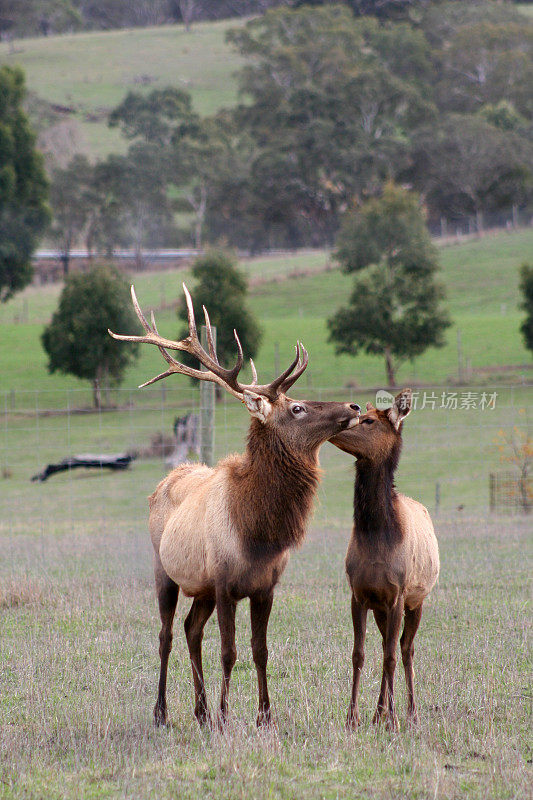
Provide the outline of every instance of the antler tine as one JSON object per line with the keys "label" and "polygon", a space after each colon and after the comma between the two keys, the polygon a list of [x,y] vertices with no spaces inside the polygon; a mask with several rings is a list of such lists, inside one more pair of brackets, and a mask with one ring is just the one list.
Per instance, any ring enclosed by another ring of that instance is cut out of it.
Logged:
{"label": "antler tine", "polygon": [[242,395],[242,390],[237,380],[238,375],[242,367],[243,361],[243,353],[241,343],[235,330],[234,334],[238,349],[238,356],[237,361],[233,368],[228,370],[220,366],[215,350],[212,331],[208,313],[203,307],[205,312],[209,354],[205,352],[199,341],[196,326],[192,298],[184,282],[183,287],[186,298],[188,313],[189,335],[185,341],[188,346],[179,349],[186,349],[200,361],[209,371],[218,376],[220,385],[228,387]]}
{"label": "antler tine", "polygon": [[286,370],[277,378],[269,384],[270,387],[274,393],[278,393],[281,391],[281,387],[299,363],[300,359],[300,342],[298,341],[295,347],[296,353],[296,357]]}
{"label": "antler tine", "polygon": [[236,330],[234,328],[234,337],[237,345],[238,353],[236,364],[230,372],[231,375],[236,378],[242,368],[243,362],[243,349],[238,335]]}
{"label": "antler tine", "polygon": [[253,378],[251,386],[257,385],[257,373],[256,368],[254,362],[252,358],[250,358],[250,362],[252,373]]}
{"label": "antler tine", "polygon": [[[138,302],[135,291],[133,283],[130,288],[131,295],[134,308],[137,315],[144,329],[147,333],[151,333],[152,331],[147,321],[146,320]],[[152,322],[154,322],[153,310],[152,312]],[[154,326],[155,329],[155,323]]]}
{"label": "antler tine", "polygon": [[299,345],[301,349],[301,358],[296,366],[296,369],[294,373],[286,378],[280,388],[285,394],[306,369],[309,361],[309,356],[304,346],[299,341]]}
{"label": "antler tine", "polygon": [[205,319],[208,346],[210,355],[217,364],[219,364],[218,358],[215,350],[213,337],[211,325],[209,315],[205,305],[202,306],[203,310]]}
{"label": "antler tine", "polygon": [[194,311],[192,300],[191,296],[184,282],[182,284],[186,300],[188,316],[189,333],[191,338],[195,338],[198,339],[197,334]]}
{"label": "antler tine", "polygon": [[[158,348],[166,361],[169,365],[179,367],[187,368],[172,357],[163,346],[159,345],[158,344]],[[163,377],[167,377],[167,375],[172,373],[172,370],[171,370],[141,385],[139,388],[141,388]],[[156,335],[159,336],[153,310],[152,309],[151,316],[152,328]],[[181,370],[173,370],[178,372]]]}
{"label": "antler tine", "polygon": [[[220,366],[214,345],[212,328],[207,311],[205,311],[209,354],[201,345],[198,338],[192,300],[187,287],[183,284],[187,305],[189,329],[189,334],[184,340],[172,341],[161,336],[158,331],[153,311],[151,315],[152,327],[147,321],[136,298],[134,287],[131,287],[132,301],[138,318],[146,332],[145,336],[115,334],[109,329],[110,336],[118,340],[152,344],[157,346],[170,368],[166,371],[146,382],[141,386],[147,386],[172,374],[179,373],[201,380],[215,382],[241,400],[243,389],[238,382],[237,377],[243,364],[243,353],[241,344],[235,331],[238,354],[237,362],[233,368],[228,370]],[[167,349],[187,352],[199,360],[206,369],[201,371],[187,366],[177,361],[168,353]]]}
{"label": "antler tine", "polygon": [[[269,384],[261,385],[257,384],[257,374],[255,366],[250,358],[251,364],[253,380],[251,384],[244,385],[240,385],[241,391],[250,390],[257,394],[261,394],[267,397],[272,401],[276,399],[280,394],[284,393],[285,389],[291,386],[302,373],[306,367],[308,362],[308,353],[299,341],[295,347],[296,353],[296,357],[286,370],[277,378]],[[291,374],[296,367],[296,373]]]}

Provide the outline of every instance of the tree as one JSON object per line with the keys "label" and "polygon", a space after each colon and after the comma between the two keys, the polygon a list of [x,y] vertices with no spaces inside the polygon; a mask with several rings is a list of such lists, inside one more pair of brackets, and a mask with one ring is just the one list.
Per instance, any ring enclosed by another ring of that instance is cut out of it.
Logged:
{"label": "tree", "polygon": [[[361,16],[370,15],[375,16],[381,19],[402,19],[408,17],[412,11],[416,11],[424,7],[429,4],[432,0],[340,0],[344,4],[350,8],[355,16]],[[304,5],[310,5],[314,6],[338,4],[339,0],[297,0],[292,0],[291,5],[297,8]]]}
{"label": "tree", "polygon": [[359,209],[346,216],[338,240],[337,258],[346,272],[357,272],[349,306],[340,308],[328,322],[330,341],[336,342],[336,352],[356,355],[360,350],[385,356],[388,385],[395,386],[397,368],[407,359],[413,359],[430,347],[439,347],[444,344],[443,333],[450,324],[446,312],[439,306],[444,294],[442,287],[433,280],[438,264],[436,252],[431,242],[416,195],[392,184],[387,184],[381,198],[369,201]]}
{"label": "tree", "polygon": [[[530,427],[525,429],[514,425],[512,431],[500,430],[495,440],[496,445],[500,455],[500,461],[514,466],[518,471],[516,490],[511,490],[510,497],[517,496],[518,503],[524,513],[530,513],[533,506],[533,492],[530,475],[533,464],[533,440]],[[526,410],[520,409],[519,413],[525,416]]]}
{"label": "tree", "polygon": [[187,92],[170,86],[160,89],[156,89],[146,94],[129,91],[123,101],[109,114],[109,127],[120,127],[122,134],[130,140],[142,139],[148,143],[165,147],[178,137],[188,133],[194,134],[199,122],[199,116],[193,111],[191,95]]}
{"label": "tree", "polygon": [[[412,130],[432,118],[434,109],[420,90],[427,64],[423,38],[413,34],[407,37],[405,26],[395,26],[384,36],[375,20],[355,19],[348,9],[339,5],[294,10],[276,9],[230,33],[229,38],[250,62],[240,72],[240,90],[252,100],[236,112],[237,121],[255,139],[257,150],[250,172],[252,184],[251,192],[269,232],[286,232],[280,244],[322,243],[331,241],[337,230],[340,215],[354,199],[374,194],[387,178],[407,166],[409,138]],[[408,72],[411,49],[414,57],[412,69],[417,76],[418,86],[400,77]],[[389,54],[400,51],[406,54],[396,58]]]}
{"label": "tree", "polygon": [[0,0],[0,31],[9,31],[16,35],[28,36],[38,34],[47,35],[79,28],[82,22],[80,13],[71,0],[23,0]]}
{"label": "tree", "polygon": [[53,171],[52,181],[50,189],[50,202],[53,213],[53,223],[51,232],[58,242],[64,267],[64,274],[68,274],[71,249],[81,235],[88,221],[91,212],[94,206],[94,194],[92,190],[93,178],[93,168],[85,156],[76,155],[65,169],[57,168]]}
{"label": "tree", "polygon": [[[246,278],[237,268],[233,259],[227,254],[221,251],[211,251],[195,260],[192,270],[193,277],[198,281],[193,292],[195,315],[197,320],[202,319],[202,305],[209,309],[210,322],[217,328],[217,353],[221,364],[229,366],[235,362],[236,345],[233,331],[237,330],[245,358],[253,358],[257,353],[261,338],[261,331],[254,317],[246,304],[247,286]],[[187,309],[184,301],[179,308],[178,315],[181,320],[187,322]],[[198,363],[184,353],[184,362],[199,369]],[[179,338],[185,338],[188,334],[188,327],[183,327]]]}
{"label": "tree", "polygon": [[108,328],[117,331],[138,331],[139,324],[131,303],[128,284],[117,270],[107,267],[99,266],[87,273],[68,276],[61,294],[58,307],[41,337],[43,347],[48,356],[48,369],[51,373],[58,371],[92,381],[94,404],[97,409],[101,404],[100,388],[102,383],[110,380],[118,384],[123,378],[125,369],[137,356],[138,345],[134,343],[118,344],[108,335]]}
{"label": "tree", "polygon": [[22,107],[25,92],[24,75],[20,69],[3,66],[0,70],[0,302],[4,302],[30,282],[33,274],[31,257],[39,239],[49,221],[49,211],[46,203],[48,188],[42,156],[35,148],[35,138]]}
{"label": "tree", "polygon": [[129,92],[125,99],[111,114],[109,120],[110,126],[119,126],[126,137],[134,142],[134,147],[160,148],[159,159],[151,159],[160,177],[161,183],[174,197],[174,210],[194,213],[193,240],[196,248],[202,249],[205,220],[210,208],[210,200],[215,188],[224,184],[229,172],[235,170],[237,144],[241,145],[242,136],[230,114],[222,112],[215,116],[202,119],[193,111],[191,95],[173,87],[166,87],[144,95],[137,92]]}
{"label": "tree", "polygon": [[421,18],[420,24],[431,46],[435,72],[436,102],[443,111],[475,112],[483,105],[505,99],[511,101],[520,113],[530,115],[533,108],[529,87],[533,79],[533,24],[509,3],[479,2],[431,3]]}
{"label": "tree", "polygon": [[526,317],[520,328],[526,347],[533,352],[533,266],[527,264],[523,264],[520,273],[521,277],[520,284],[520,289],[523,295],[523,299],[520,306],[526,313]]}
{"label": "tree", "polygon": [[175,232],[172,215],[171,205],[166,193],[167,172],[160,147],[140,141],[132,143],[126,156],[110,154],[106,160],[95,165],[94,172],[94,191],[96,199],[96,212],[90,223],[88,232],[91,243],[98,243],[110,254],[116,245],[134,246],[138,265],[142,264],[142,247],[164,245]]}
{"label": "tree", "polygon": [[[174,185],[178,198],[175,203],[178,210],[193,211],[194,219],[192,236],[195,248],[199,249],[203,248],[204,231],[208,217],[213,214],[220,218],[227,204],[228,199],[221,187],[239,180],[242,162],[248,154],[248,150],[245,133],[238,130],[231,116],[222,112],[216,116],[203,119],[194,131],[183,132],[175,136],[170,153],[171,170],[168,178]],[[230,231],[236,215],[236,209],[233,205],[230,214],[230,219],[226,221],[226,234]]]}
{"label": "tree", "polygon": [[198,4],[196,0],[177,0],[180,15],[183,21],[186,30],[188,33],[191,29],[191,26],[195,11]]}
{"label": "tree", "polygon": [[422,193],[431,210],[452,218],[467,215],[476,215],[478,230],[483,227],[483,212],[526,203],[531,197],[533,152],[532,143],[518,132],[501,130],[478,116],[450,114],[441,119],[435,126],[422,126],[413,137],[412,152],[412,168],[405,174]]}

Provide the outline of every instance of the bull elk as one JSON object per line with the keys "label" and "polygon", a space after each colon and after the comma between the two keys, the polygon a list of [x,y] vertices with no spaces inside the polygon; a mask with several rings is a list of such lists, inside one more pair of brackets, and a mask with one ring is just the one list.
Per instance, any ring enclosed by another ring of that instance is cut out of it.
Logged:
{"label": "bull elk", "polygon": [[[222,684],[218,720],[221,725],[225,721],[230,677],[236,659],[235,638],[235,617],[237,601],[250,597],[252,652],[257,673],[259,697],[258,725],[270,723],[270,704],[267,683],[267,627],[273,600],[273,590],[287,563],[290,550],[301,543],[319,479],[318,450],[325,441],[355,423],[361,409],[355,403],[296,401],[285,395],[308,366],[308,353],[299,342],[296,347],[296,358],[285,371],[269,384],[258,385],[256,369],[251,361],[253,380],[248,386],[237,379],[243,363],[242,347],[235,331],[238,358],[232,369],[224,369],[218,361],[207,311],[204,307],[209,353],[202,348],[198,339],[191,298],[184,284],[188,312],[189,336],[177,342],[159,336],[152,313],[151,327],[143,315],[132,288],[133,303],[146,336],[111,335],[121,340],[156,344],[170,368],[142,386],[177,373],[216,383],[245,404],[252,417],[245,452],[228,456],[212,468],[199,464],[182,464],[161,481],[150,498],[149,528],[154,550],[155,581],[161,619],[159,688],[154,713],[156,725],[167,722],[166,686],[168,662],[172,644],[172,628],[179,590],[194,600],[184,625],[191,662],[195,695],[195,715],[200,724],[210,721],[204,684],[201,647],[204,626],[216,607],[221,639]],[[197,358],[207,371],[199,371],[177,362],[167,350],[185,351]]]}
{"label": "bull elk", "polygon": [[388,728],[397,729],[393,688],[397,646],[403,616],[404,625],[400,643],[407,687],[409,721],[417,722],[417,714],[414,692],[413,643],[421,618],[423,603],[437,580],[439,569],[438,545],[428,510],[418,502],[397,492],[394,486],[394,475],[401,454],[403,421],[410,411],[412,402],[411,389],[405,389],[397,395],[391,408],[379,411],[367,402],[367,412],[360,417],[356,426],[330,439],[338,447],[357,458],[354,496],[354,523],[345,563],[352,594],[351,607],[354,632],[353,665],[353,685],[346,725],[352,728],[359,724],[358,691],[363,666],[367,611],[371,608],[383,639],[383,669],[381,687],[374,722],[384,720]]}

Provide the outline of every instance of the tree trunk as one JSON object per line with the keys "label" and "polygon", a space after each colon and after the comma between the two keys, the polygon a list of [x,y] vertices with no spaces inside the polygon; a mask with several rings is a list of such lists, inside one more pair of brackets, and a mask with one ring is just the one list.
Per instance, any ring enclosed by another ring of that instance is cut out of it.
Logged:
{"label": "tree trunk", "polygon": [[70,255],[68,252],[64,252],[60,257],[61,262],[63,267],[63,274],[65,278],[68,275],[69,271]]}
{"label": "tree trunk", "polygon": [[395,377],[395,366],[389,348],[387,347],[384,352],[386,364],[386,370],[388,386],[393,388],[396,384]]}
{"label": "tree trunk", "polygon": [[528,469],[527,465],[523,465],[521,472],[520,478],[518,482],[519,486],[520,499],[520,503],[525,514],[530,513],[531,506],[528,494]]}
{"label": "tree trunk", "polygon": [[179,6],[181,14],[182,19],[185,27],[185,32],[190,32],[191,28],[191,23],[193,14],[194,6],[194,0],[179,0]]}
{"label": "tree trunk", "polygon": [[195,247],[198,251],[202,249],[203,231],[203,226],[206,212],[207,200],[207,189],[204,183],[200,188],[200,198],[198,203],[193,195],[188,196],[188,200],[194,210],[196,215],[194,235]]}
{"label": "tree trunk", "polygon": [[142,244],[139,242],[135,242],[135,258],[136,268],[139,272],[144,269],[144,265],[142,248]]}
{"label": "tree trunk", "polygon": [[101,406],[101,399],[100,382],[97,376],[93,381],[93,402],[96,409],[100,410]]}

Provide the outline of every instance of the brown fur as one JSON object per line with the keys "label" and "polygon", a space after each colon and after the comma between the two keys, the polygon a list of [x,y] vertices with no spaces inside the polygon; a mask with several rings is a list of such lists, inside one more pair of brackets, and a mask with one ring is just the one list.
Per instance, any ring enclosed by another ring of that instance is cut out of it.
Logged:
{"label": "brown fur", "polygon": [[[209,720],[201,662],[201,639],[204,625],[216,606],[221,637],[223,674],[219,721],[225,720],[230,676],[235,660],[235,604],[244,597],[251,597],[252,650],[258,676],[259,702],[258,724],[267,723],[271,717],[266,677],[267,650],[266,635],[274,588],[287,563],[290,549],[302,542],[319,478],[318,448],[335,431],[340,431],[357,418],[359,407],[345,403],[323,403],[292,400],[282,394],[272,401],[266,399],[254,401],[246,451],[241,455],[228,456],[212,468],[201,465],[183,465],[172,471],[159,485],[150,498],[150,530],[155,556],[155,571],[162,623],[160,638],[161,672],[158,698],[154,712],[157,723],[166,722],[166,674],[172,641],[172,623],[179,587],[187,595],[195,598],[186,626],[195,687],[195,713],[200,723]],[[296,404],[306,410],[297,417],[292,411]]]}
{"label": "brown fur", "polygon": [[437,580],[439,569],[438,545],[428,511],[419,503],[398,493],[394,486],[394,475],[401,452],[403,420],[410,410],[412,392],[405,390],[397,396],[391,409],[380,411],[367,404],[367,413],[360,418],[359,425],[330,439],[334,444],[357,458],[354,497],[354,524],[346,558],[346,569],[352,592],[352,616],[354,629],[353,674],[352,695],[348,715],[348,726],[353,727],[359,723],[358,700],[359,683],[364,659],[364,644],[367,610],[372,610],[383,638],[384,661],[381,689],[374,721],[384,719],[390,728],[398,727],[394,709],[393,686],[397,647],[402,619],[405,615],[401,647],[408,692],[408,718],[413,722],[417,718],[413,681],[413,641],[420,621],[423,602]]}

